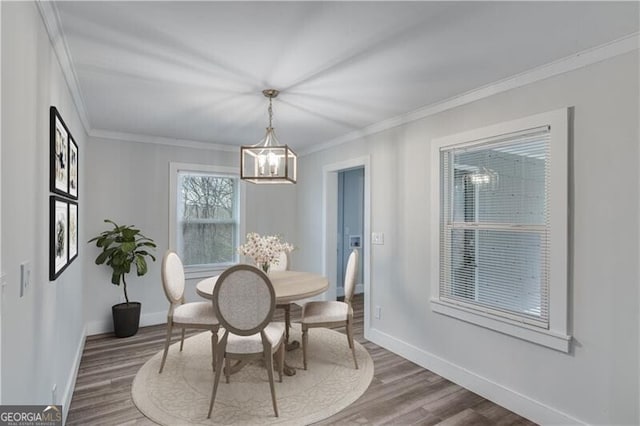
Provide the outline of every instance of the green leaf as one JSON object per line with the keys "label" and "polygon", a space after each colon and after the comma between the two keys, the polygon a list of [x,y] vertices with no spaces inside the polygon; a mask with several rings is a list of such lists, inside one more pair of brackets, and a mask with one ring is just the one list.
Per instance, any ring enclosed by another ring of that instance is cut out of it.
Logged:
{"label": "green leaf", "polygon": [[120,251],[115,251],[111,259],[111,262],[112,266],[121,266],[125,263],[126,259],[124,254]]}
{"label": "green leaf", "polygon": [[111,282],[115,285],[120,285],[120,280],[122,275],[123,274],[114,270],[112,276]]}
{"label": "green leaf", "polygon": [[134,242],[123,242],[121,246],[121,250],[126,253],[129,253],[135,250],[136,248],[136,243]]}
{"label": "green leaf", "polygon": [[131,228],[127,228],[122,230],[122,234],[124,241],[135,241],[135,237],[139,232],[139,230]]}
{"label": "green leaf", "polygon": [[98,256],[95,261],[96,264],[101,264],[105,262],[113,253],[115,249],[116,248],[111,248],[111,249],[104,251],[99,255]]}
{"label": "green leaf", "polygon": [[148,269],[147,263],[144,257],[139,255],[136,258],[137,276],[141,276],[146,274]]}
{"label": "green leaf", "polygon": [[102,247],[103,249],[107,249],[114,241],[114,239],[113,238],[109,238],[103,237],[98,240],[97,245],[98,247]]}

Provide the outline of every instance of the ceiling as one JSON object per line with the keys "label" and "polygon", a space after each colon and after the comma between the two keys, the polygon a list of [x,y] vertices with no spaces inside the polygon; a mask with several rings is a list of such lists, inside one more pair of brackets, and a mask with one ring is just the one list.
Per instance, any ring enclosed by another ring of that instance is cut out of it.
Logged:
{"label": "ceiling", "polygon": [[77,90],[91,131],[158,137],[229,145],[256,144],[263,136],[268,122],[267,101],[260,92],[269,87],[282,92],[274,101],[274,123],[280,142],[302,151],[382,121],[428,106],[585,50],[625,37],[638,31],[638,4],[634,2],[297,2],[70,2],[54,3]]}

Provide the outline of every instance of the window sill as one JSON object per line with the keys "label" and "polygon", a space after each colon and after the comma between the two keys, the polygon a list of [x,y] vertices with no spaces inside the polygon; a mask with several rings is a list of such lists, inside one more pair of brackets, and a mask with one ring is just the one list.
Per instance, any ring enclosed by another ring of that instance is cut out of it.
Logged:
{"label": "window sill", "polygon": [[203,279],[219,275],[225,270],[234,264],[229,264],[222,264],[213,266],[205,267],[185,267],[185,280]]}
{"label": "window sill", "polygon": [[438,299],[431,299],[431,307],[434,312],[455,318],[480,326],[525,340],[560,351],[565,353],[569,352],[571,337],[567,335],[506,319],[500,318],[477,311],[456,305],[444,302]]}

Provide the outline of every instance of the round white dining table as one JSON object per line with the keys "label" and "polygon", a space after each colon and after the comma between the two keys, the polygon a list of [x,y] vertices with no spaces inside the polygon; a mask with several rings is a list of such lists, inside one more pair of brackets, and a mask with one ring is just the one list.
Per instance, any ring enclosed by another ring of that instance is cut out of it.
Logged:
{"label": "round white dining table", "polygon": [[[304,299],[324,293],[329,288],[329,280],[325,277],[314,273],[286,270],[288,271],[273,271],[268,274],[274,288],[277,304],[287,304],[295,301]],[[204,298],[211,299],[213,294],[213,290],[219,276],[216,276],[204,279],[197,283],[196,288],[197,294]]]}

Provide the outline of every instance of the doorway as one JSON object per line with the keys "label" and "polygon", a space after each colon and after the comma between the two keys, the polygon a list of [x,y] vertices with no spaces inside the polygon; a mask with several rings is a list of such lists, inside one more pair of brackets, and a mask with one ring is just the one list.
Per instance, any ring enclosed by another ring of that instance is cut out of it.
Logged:
{"label": "doorway", "polygon": [[[364,336],[368,339],[370,324],[370,251],[370,216],[371,208],[370,185],[371,166],[369,156],[365,156],[325,165],[323,169],[322,256],[321,264],[324,275],[329,278],[329,288],[322,298],[326,300],[336,300],[338,296],[338,276],[342,284],[344,277],[344,266],[338,266],[338,242],[343,243],[342,237],[338,238],[338,234],[345,234],[338,226],[339,182],[339,173],[357,169],[362,170],[362,231],[358,234],[350,230],[346,235],[360,235],[360,273],[356,290],[364,293]],[[347,248],[352,240],[348,239]],[[341,289],[343,295],[343,285]]]}
{"label": "doorway", "polygon": [[[352,250],[357,249],[360,253],[360,258],[364,259],[363,246],[364,220],[364,166],[338,172],[338,198],[337,221],[337,264],[336,290],[338,298],[344,296],[344,280],[348,259]],[[355,295],[364,292],[363,279],[364,264],[360,261],[356,281]]]}

